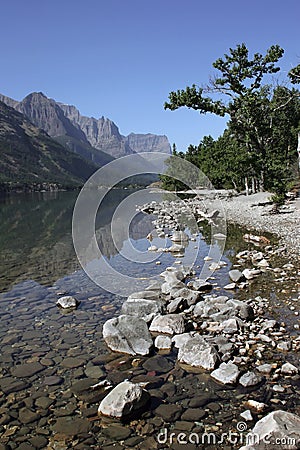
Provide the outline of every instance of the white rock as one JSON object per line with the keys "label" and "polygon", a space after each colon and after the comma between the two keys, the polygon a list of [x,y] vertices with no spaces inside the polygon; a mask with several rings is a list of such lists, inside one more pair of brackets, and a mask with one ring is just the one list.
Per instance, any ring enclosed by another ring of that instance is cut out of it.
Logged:
{"label": "white rock", "polygon": [[263,402],[258,402],[254,400],[251,399],[246,402],[246,405],[256,412],[260,413],[264,411],[266,407],[266,404],[262,403]]}
{"label": "white rock", "polygon": [[168,314],[166,315],[159,315],[154,318],[150,326],[149,330],[152,332],[156,332],[173,335],[174,334],[179,334],[183,333],[185,328],[184,321],[183,317],[178,314]]}
{"label": "white rock", "polygon": [[238,331],[239,327],[237,320],[235,318],[231,318],[224,321],[220,324],[219,328],[226,333],[231,334],[235,333]]}
{"label": "white rock", "polygon": [[224,289],[229,290],[234,290],[236,287],[236,283],[230,283],[226,285],[225,284]]}
{"label": "white rock", "polygon": [[174,346],[177,348],[181,348],[192,336],[192,333],[181,333],[183,334],[178,334],[172,337],[172,342],[174,342]]}
{"label": "white rock", "polygon": [[255,372],[248,372],[241,376],[241,377],[239,381],[240,384],[245,387],[253,386],[261,382],[262,378],[254,373]]}
{"label": "white rock", "polygon": [[189,240],[189,237],[185,232],[181,231],[174,231],[170,239],[174,242],[178,242],[187,241]]}
{"label": "white rock", "polygon": [[77,307],[79,303],[74,297],[70,296],[66,296],[59,298],[56,303],[57,306],[62,308],[65,309],[71,308],[75,308]]}
{"label": "white rock", "polygon": [[172,253],[182,252],[186,249],[185,248],[183,245],[177,244],[173,244],[172,246],[168,247],[168,249],[167,250]]}
{"label": "white rock", "polygon": [[269,267],[269,262],[265,259],[263,259],[257,263],[257,266],[262,268],[266,268]]}
{"label": "white rock", "polygon": [[273,366],[270,364],[263,364],[258,366],[257,365],[257,370],[261,373],[266,374],[270,374],[273,369]]}
{"label": "white rock", "polygon": [[240,270],[234,269],[229,271],[229,276],[231,280],[235,283],[238,283],[245,280],[245,278],[243,274]]}
{"label": "white rock", "polygon": [[273,391],[283,393],[285,390],[283,386],[279,385],[273,385]]}
{"label": "white rock", "polygon": [[281,373],[289,375],[296,374],[298,373],[298,368],[290,363],[286,363],[282,365],[281,369]]}
{"label": "white rock", "polygon": [[158,247],[154,245],[148,247],[148,251],[150,251],[154,252],[158,250]]}
{"label": "white rock", "polygon": [[247,421],[252,421],[253,419],[253,417],[250,410],[247,410],[243,412],[239,415]]}
{"label": "white rock", "polygon": [[235,383],[240,373],[240,372],[237,366],[231,362],[225,363],[223,362],[218,369],[214,370],[211,374],[212,378],[223,384],[231,384]]}
{"label": "white rock", "polygon": [[170,350],[172,346],[172,341],[170,337],[168,336],[162,335],[156,336],[154,344],[157,349],[162,350]]}
{"label": "white rock", "polygon": [[134,355],[138,354],[141,355],[147,355],[149,352],[153,344],[152,339],[145,321],[134,316],[124,315],[120,315],[119,317],[108,320],[103,326],[103,337],[107,345],[111,350],[123,353]]}
{"label": "white rock", "polygon": [[239,450],[269,450],[274,448],[274,450],[296,450],[300,447],[298,445],[300,441],[300,417],[294,414],[282,410],[278,410],[270,413],[259,421],[257,422],[249,436],[247,436],[249,444],[243,447]]}
{"label": "white rock", "polygon": [[143,390],[139,384],[135,384],[128,381],[124,381],[116,386],[101,402],[98,409],[98,413],[107,416],[118,418],[122,418],[127,416],[134,412],[134,411],[139,410],[146,405],[149,399],[149,395],[147,391]]}
{"label": "white rock", "polygon": [[203,337],[199,335],[195,335],[189,339],[179,348],[178,357],[178,361],[195,367],[199,367],[208,370],[212,370],[215,366],[218,359],[218,354],[214,347],[206,341]]}
{"label": "white rock", "polygon": [[258,269],[251,269],[245,268],[242,273],[247,280],[250,280],[254,278],[262,272]]}
{"label": "white rock", "polygon": [[156,300],[140,299],[132,299],[128,298],[123,304],[121,310],[121,314],[136,316],[146,321],[146,322],[150,322],[153,318],[162,312],[162,302]]}

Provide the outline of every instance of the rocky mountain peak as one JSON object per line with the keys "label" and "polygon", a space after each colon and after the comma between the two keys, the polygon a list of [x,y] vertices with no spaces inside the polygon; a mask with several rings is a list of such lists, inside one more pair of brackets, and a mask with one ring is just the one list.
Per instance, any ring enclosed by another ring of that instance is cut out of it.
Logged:
{"label": "rocky mountain peak", "polygon": [[23,114],[36,126],[43,130],[73,151],[80,154],[86,158],[99,164],[99,156],[101,152],[101,162],[103,159],[103,152],[114,157],[118,157],[123,156],[137,152],[146,152],[153,151],[171,153],[170,145],[166,136],[158,136],[150,133],[146,134],[138,134],[132,133],[126,137],[121,134],[117,125],[111,120],[102,116],[98,119],[81,115],[78,109],[74,106],[61,103],[49,98],[42,92],[33,92],[25,97],[20,103],[8,97],[0,96],[0,100]]}

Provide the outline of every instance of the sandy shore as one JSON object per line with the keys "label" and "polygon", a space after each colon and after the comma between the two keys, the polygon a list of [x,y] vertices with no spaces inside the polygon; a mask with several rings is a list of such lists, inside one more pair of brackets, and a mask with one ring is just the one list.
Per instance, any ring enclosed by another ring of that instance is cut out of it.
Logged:
{"label": "sandy shore", "polygon": [[[245,226],[250,229],[256,230],[260,232],[268,232],[276,234],[287,248],[288,253],[293,257],[298,258],[300,254],[300,199],[292,200],[281,209],[282,213],[278,214],[269,214],[272,206],[267,204],[271,195],[270,193],[264,192],[247,196],[243,195],[222,199],[222,204],[226,215],[227,221],[237,223]],[[212,200],[212,208],[218,200]]]}

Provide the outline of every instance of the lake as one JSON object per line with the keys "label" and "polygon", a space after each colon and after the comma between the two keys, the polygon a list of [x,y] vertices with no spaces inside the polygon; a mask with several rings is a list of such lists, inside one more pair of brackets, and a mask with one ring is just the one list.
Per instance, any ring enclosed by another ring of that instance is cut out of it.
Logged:
{"label": "lake", "polygon": [[[137,381],[149,374],[153,377],[153,391],[157,392],[156,383],[165,376],[154,370],[149,372],[143,368],[145,357],[130,358],[109,352],[102,338],[102,326],[105,320],[117,315],[124,299],[115,287],[107,290],[93,282],[81,268],[74,251],[72,237],[72,215],[78,192],[47,192],[6,196],[0,199],[0,306],[1,320],[0,337],[1,355],[0,384],[3,395],[0,399],[2,416],[0,423],[1,440],[13,449],[26,442],[31,448],[64,449],[111,449],[110,444],[127,440],[125,446],[118,444],[116,448],[154,448],[152,435],[164,422],[146,412],[139,427],[146,427],[144,431],[136,432],[131,427],[116,424],[112,421],[103,422],[100,428],[96,420],[98,403],[104,394],[100,391],[90,392],[86,385],[104,378],[115,384],[129,377]],[[179,261],[167,252],[144,265],[124,256],[124,250],[135,249],[145,255],[150,244],[146,237],[153,229],[153,216],[137,212],[129,227],[120,227],[112,238],[110,225],[116,207],[133,192],[128,190],[113,190],[107,196],[96,218],[97,240],[104,260],[118,272],[133,278],[153,279],[167,267]],[[210,408],[204,413],[213,424],[221,401],[224,407],[218,416],[218,421],[230,422],[234,416],[231,389],[217,389],[207,373],[194,375],[175,367],[174,372],[161,388],[170,399],[171,407],[177,402],[173,389],[172,376],[177,380],[177,394],[184,404],[185,395],[192,397],[200,392],[207,397]],[[228,271],[238,250],[253,248],[243,240],[244,229],[230,225],[224,254],[222,259],[227,265],[215,272],[211,282],[215,284],[215,293],[224,294],[223,286],[229,282]],[[209,229],[204,224],[201,231],[188,245],[196,251],[194,270],[199,273],[209,249],[210,239]],[[74,295],[80,302],[78,310],[67,313],[56,306],[57,298],[66,294]],[[266,294],[277,298],[267,279],[239,295],[244,296]],[[163,356],[168,372],[174,365],[176,354]],[[241,390],[234,395],[237,409],[244,394]],[[151,244],[163,245],[163,240],[155,238]],[[155,393],[153,401],[159,401],[159,393]],[[143,447],[137,447],[140,442],[149,442]],[[171,423],[177,420],[175,412]],[[281,309],[276,313],[283,317]]]}

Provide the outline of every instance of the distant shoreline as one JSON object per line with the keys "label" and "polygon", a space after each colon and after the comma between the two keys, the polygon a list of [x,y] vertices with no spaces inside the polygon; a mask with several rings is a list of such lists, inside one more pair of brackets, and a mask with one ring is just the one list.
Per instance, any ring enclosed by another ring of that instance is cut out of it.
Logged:
{"label": "distant shoreline", "polygon": [[[281,208],[281,214],[270,214],[271,206],[269,200],[271,193],[266,192],[262,192],[247,196],[245,195],[223,198],[222,203],[228,221],[235,223],[260,232],[267,232],[277,235],[280,239],[283,245],[285,245],[290,256],[299,258],[300,252],[300,242],[299,238],[300,232],[300,198],[289,202]],[[212,207],[217,200],[210,200]]]}

